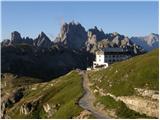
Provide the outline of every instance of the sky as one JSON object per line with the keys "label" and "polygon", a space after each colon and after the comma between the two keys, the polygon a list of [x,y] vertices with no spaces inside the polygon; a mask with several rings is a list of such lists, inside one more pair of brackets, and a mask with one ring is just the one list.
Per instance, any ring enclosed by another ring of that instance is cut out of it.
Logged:
{"label": "sky", "polygon": [[32,38],[36,38],[41,31],[45,32],[52,41],[57,36],[60,31],[61,25],[65,22],[69,22],[73,21],[81,23],[81,25],[85,27],[86,31],[87,30],[96,26],[100,29],[101,27],[105,33],[117,32],[125,35],[129,37],[134,36],[143,36],[147,35],[151,33],[158,33],[158,2],[154,1],[150,2],[145,1],[137,2],[110,2],[104,1],[98,2],[63,2],[50,1],[46,2],[42,1],[37,2],[29,1],[28,2],[16,1],[12,2],[12,1],[5,2],[3,1],[1,5],[2,33],[2,39],[6,39],[10,37],[11,32],[16,31],[20,32],[22,37],[28,36]]}

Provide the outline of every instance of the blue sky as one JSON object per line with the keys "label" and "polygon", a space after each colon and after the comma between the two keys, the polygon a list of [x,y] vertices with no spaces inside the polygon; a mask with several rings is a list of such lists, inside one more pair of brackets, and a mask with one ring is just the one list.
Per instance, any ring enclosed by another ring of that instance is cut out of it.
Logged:
{"label": "blue sky", "polygon": [[15,30],[21,33],[22,37],[27,36],[34,38],[37,37],[40,32],[43,31],[53,40],[57,36],[60,31],[60,27],[63,21],[68,22],[74,21],[79,22],[84,26],[86,30],[95,26],[102,28],[105,33],[118,32],[125,35],[130,37],[133,36],[141,36],[146,35],[152,32],[154,33],[158,33],[158,2],[106,2],[55,2],[51,1],[45,2],[17,2],[2,2],[2,39],[10,38],[10,33]]}

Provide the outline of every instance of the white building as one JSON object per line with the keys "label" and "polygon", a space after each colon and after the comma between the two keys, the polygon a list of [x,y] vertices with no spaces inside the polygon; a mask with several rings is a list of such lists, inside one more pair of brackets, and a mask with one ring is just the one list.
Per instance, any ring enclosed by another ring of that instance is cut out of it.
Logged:
{"label": "white building", "polygon": [[93,69],[100,68],[107,68],[108,67],[108,63],[105,62],[105,56],[104,51],[97,51],[96,54],[96,61],[93,61]]}
{"label": "white building", "polygon": [[128,51],[121,48],[107,48],[102,51],[102,50],[96,52],[96,61],[93,61],[93,69],[100,68],[107,68],[109,64],[111,64],[115,62],[121,61],[129,58],[130,56]]}

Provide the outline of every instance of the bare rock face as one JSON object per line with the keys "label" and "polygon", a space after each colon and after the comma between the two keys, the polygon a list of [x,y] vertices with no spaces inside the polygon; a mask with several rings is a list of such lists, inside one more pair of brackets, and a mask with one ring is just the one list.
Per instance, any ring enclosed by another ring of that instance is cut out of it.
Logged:
{"label": "bare rock face", "polygon": [[106,36],[102,29],[100,31],[96,26],[93,28],[88,30],[88,32],[90,35],[91,36],[96,35],[97,42],[98,41],[106,38]]}
{"label": "bare rock face", "polygon": [[143,37],[132,37],[131,40],[135,43],[142,46],[146,51],[149,51],[155,48],[158,48],[159,46],[159,35],[157,34],[152,33],[148,35]]}
{"label": "bare rock face", "polygon": [[52,44],[51,40],[48,38],[44,32],[41,32],[35,40],[34,39],[33,45],[37,47],[44,48],[49,48]]}
{"label": "bare rock face", "polygon": [[22,39],[20,33],[16,31],[15,31],[11,33],[11,43],[13,44],[22,43]]}
{"label": "bare rock face", "polygon": [[32,39],[28,37],[25,38],[25,37],[22,38],[19,32],[15,31],[11,33],[11,40],[7,39],[2,41],[1,45],[4,46],[14,45],[21,44],[27,44],[32,45],[33,43],[33,39]]}
{"label": "bare rock face", "polygon": [[10,45],[10,40],[8,39],[6,39],[1,42],[1,46],[6,46]]}
{"label": "bare rock face", "polygon": [[102,29],[100,31],[96,26],[93,28],[88,30],[88,38],[85,44],[86,44],[86,50],[92,52],[90,53],[94,53],[98,48],[97,42],[102,40],[105,39],[106,35],[105,37],[105,34]]}
{"label": "bare rock face", "polygon": [[28,37],[25,38],[24,36],[23,40],[23,44],[24,43],[31,45],[33,44],[33,39]]}
{"label": "bare rock face", "polygon": [[80,115],[75,117],[74,119],[89,119],[91,115],[91,112],[87,111],[88,110],[83,110],[80,114]]}
{"label": "bare rock face", "polygon": [[23,96],[23,94],[24,88],[16,88],[18,89],[14,90],[10,93],[6,93],[6,94],[2,96],[1,101],[1,118],[5,118],[5,115],[7,108],[11,107],[11,106],[19,101]]}
{"label": "bare rock face", "polygon": [[138,54],[144,51],[143,50],[140,46],[139,46],[135,44],[127,37],[123,35],[118,34],[120,33],[115,32],[107,34],[104,34],[103,30],[98,30],[98,28],[96,27],[93,29],[89,29],[88,34],[88,38],[85,44],[86,44],[86,50],[92,53],[94,53],[96,51],[101,49],[102,51],[105,48],[111,47],[112,48],[123,48],[128,49],[129,52],[134,55],[134,54]]}
{"label": "bare rock face", "polygon": [[55,114],[57,112],[61,105],[59,104],[54,104],[56,105],[46,103],[44,105],[43,103],[43,108],[47,115],[47,118],[52,118],[53,114]]}
{"label": "bare rock face", "polygon": [[48,113],[49,112],[51,108],[49,104],[45,104],[44,106],[43,104],[43,108],[46,113]]}
{"label": "bare rock face", "polygon": [[84,48],[86,40],[87,40],[87,32],[86,32],[84,27],[79,23],[72,22],[68,24],[66,23],[62,25],[61,30],[59,36],[56,41],[57,42],[68,47],[68,48],[75,49],[80,49]]}
{"label": "bare rock face", "polygon": [[155,101],[140,97],[134,96],[122,96],[117,98],[120,98],[118,99],[124,102],[129,108],[140,113],[142,113],[152,117],[157,117],[158,119],[159,113],[158,101]]}

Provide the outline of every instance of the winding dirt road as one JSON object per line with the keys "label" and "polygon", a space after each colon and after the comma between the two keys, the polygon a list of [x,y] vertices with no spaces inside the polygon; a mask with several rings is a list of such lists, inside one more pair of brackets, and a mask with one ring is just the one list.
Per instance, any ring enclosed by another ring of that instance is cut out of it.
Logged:
{"label": "winding dirt road", "polygon": [[79,101],[79,105],[86,110],[90,111],[95,118],[100,119],[109,119],[109,118],[105,112],[96,108],[93,104],[94,103],[96,99],[92,92],[91,91],[90,87],[89,87],[90,85],[87,73],[85,71],[81,71],[80,74],[82,75],[83,79],[83,86],[85,93],[81,99]]}

